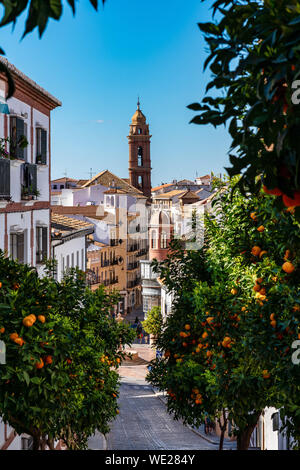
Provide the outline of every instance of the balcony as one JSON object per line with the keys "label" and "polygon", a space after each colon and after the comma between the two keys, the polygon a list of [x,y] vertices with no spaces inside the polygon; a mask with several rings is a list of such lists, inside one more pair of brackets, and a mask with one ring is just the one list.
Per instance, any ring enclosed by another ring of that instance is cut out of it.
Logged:
{"label": "balcony", "polygon": [[134,280],[130,281],[127,282],[127,288],[133,288],[139,285],[140,285],[141,281],[141,279],[142,278],[138,277]]}
{"label": "balcony", "polygon": [[139,249],[139,245],[137,244],[133,244],[127,247],[127,252],[131,252],[138,251]]}
{"label": "balcony", "polygon": [[139,266],[139,262],[135,261],[137,262],[128,263],[127,268],[127,270],[133,270],[138,268]]}
{"label": "balcony", "polygon": [[142,249],[135,255],[138,257],[142,256],[147,255],[148,251],[147,249]]}
{"label": "balcony", "polygon": [[24,165],[22,165],[23,169],[23,183],[21,187],[21,199],[24,200],[30,200],[35,198],[33,197],[37,197],[39,196],[39,192],[37,188],[37,166],[34,164],[24,163]]}
{"label": "balcony", "polygon": [[11,199],[10,188],[10,160],[5,158],[0,158],[0,199],[9,200]]}

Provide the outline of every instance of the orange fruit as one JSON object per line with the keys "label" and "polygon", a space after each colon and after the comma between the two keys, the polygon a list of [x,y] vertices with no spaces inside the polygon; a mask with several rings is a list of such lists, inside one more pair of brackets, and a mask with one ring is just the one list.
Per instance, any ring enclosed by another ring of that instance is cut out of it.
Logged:
{"label": "orange fruit", "polygon": [[32,318],[26,317],[22,320],[24,321],[22,322],[24,326],[29,327],[31,327],[33,325],[33,321]]}
{"label": "orange fruit", "polygon": [[268,253],[267,252],[266,250],[262,250],[259,254],[259,258],[262,258],[263,255]]}
{"label": "orange fruit", "polygon": [[2,288],[2,282],[0,282],[0,288]]}
{"label": "orange fruit", "polygon": [[44,315],[40,315],[39,314],[38,319],[41,323],[45,323],[46,319]]}
{"label": "orange fruit", "polygon": [[232,290],[231,288],[231,293],[232,295],[236,295],[238,291],[236,290],[238,289],[233,288]]}
{"label": "orange fruit", "polygon": [[273,328],[275,328],[277,323],[276,320],[272,320],[270,323]]}
{"label": "orange fruit", "polygon": [[222,342],[222,346],[225,347],[227,347],[231,342],[231,338],[229,336],[225,336]]}
{"label": "orange fruit", "polygon": [[258,227],[257,230],[259,232],[263,232],[265,229],[266,228],[262,225]]}
{"label": "orange fruit", "polygon": [[19,335],[15,332],[16,333],[12,333],[10,336],[10,339],[14,341]]}
{"label": "orange fruit", "polygon": [[285,272],[290,274],[291,273],[295,270],[295,267],[291,262],[287,261],[282,265],[283,272],[284,270]]}
{"label": "orange fruit", "polygon": [[1,328],[0,329],[0,333],[4,333],[5,332],[5,328],[3,327]]}
{"label": "orange fruit", "polygon": [[250,218],[255,221],[257,220],[256,216],[256,212],[252,212],[250,215]]}
{"label": "orange fruit", "polygon": [[49,355],[45,357],[45,363],[47,364],[51,364],[53,362],[52,358],[53,357]]}
{"label": "orange fruit", "polygon": [[205,330],[203,334],[202,335],[203,340],[204,339],[207,338],[208,334]]}
{"label": "orange fruit", "polygon": [[44,363],[42,359],[41,357],[39,361],[35,363],[35,367],[38,369],[42,369],[44,367]]}
{"label": "orange fruit", "polygon": [[21,346],[24,344],[24,340],[22,338],[18,337],[14,340],[15,343]]}
{"label": "orange fruit", "polygon": [[262,373],[264,379],[266,379],[270,378],[270,372],[269,374],[268,370],[263,370]]}
{"label": "orange fruit", "polygon": [[261,286],[257,284],[253,287],[253,289],[255,292],[259,292],[261,290]]}
{"label": "orange fruit", "polygon": [[258,256],[260,254],[261,250],[262,249],[258,246],[254,246],[251,250],[251,254],[255,256]]}
{"label": "orange fruit", "polygon": [[186,324],[185,327],[186,330],[190,330],[191,326],[188,324]]}
{"label": "orange fruit", "polygon": [[208,317],[206,320],[208,324],[211,324],[213,322],[214,318],[215,317]]}

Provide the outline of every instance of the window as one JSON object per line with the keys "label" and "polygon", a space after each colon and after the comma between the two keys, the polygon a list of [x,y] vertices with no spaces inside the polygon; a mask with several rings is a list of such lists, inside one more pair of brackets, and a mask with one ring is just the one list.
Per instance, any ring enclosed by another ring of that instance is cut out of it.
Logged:
{"label": "window", "polygon": [[24,159],[25,155],[24,146],[27,141],[25,134],[25,129],[24,120],[18,117],[12,116],[10,118],[10,154],[14,157],[20,159]]}
{"label": "window", "polygon": [[143,178],[140,174],[138,177],[138,184],[142,189],[143,185]]}
{"label": "window", "polygon": [[167,234],[166,232],[162,232],[161,235],[161,247],[162,249],[166,249],[167,247]]}
{"label": "window", "polygon": [[46,258],[47,260],[48,248],[48,231],[47,227],[36,227],[36,263],[42,263]]}
{"label": "window", "polygon": [[57,189],[57,185],[55,185],[57,184],[53,185],[53,189]]}
{"label": "window", "polygon": [[22,166],[23,168],[22,194],[22,198],[24,196],[30,196],[37,195],[37,168],[35,164],[24,163]]}
{"label": "window", "polygon": [[26,262],[25,261],[25,239],[24,232],[22,233],[11,233],[10,236],[10,248],[11,256],[13,260],[17,260],[22,263]]}
{"label": "window", "polygon": [[77,251],[76,254],[76,265],[79,269],[79,251]]}
{"label": "window", "polygon": [[156,232],[153,230],[151,233],[151,248],[154,249],[156,248]]}
{"label": "window", "polygon": [[71,267],[74,268],[74,253],[72,253],[71,256]]}
{"label": "window", "polygon": [[81,252],[82,264],[82,271],[85,271],[85,262],[84,255],[84,251],[82,248]]}
{"label": "window", "polygon": [[143,149],[140,145],[138,148],[138,166],[143,166]]}
{"label": "window", "polygon": [[7,159],[0,159],[0,198],[10,198],[10,161]]}
{"label": "window", "polygon": [[47,162],[47,131],[37,126],[36,131],[36,163],[41,164],[46,164]]}
{"label": "window", "polygon": [[140,128],[138,128],[138,134],[142,135],[140,134],[142,134],[142,129]]}

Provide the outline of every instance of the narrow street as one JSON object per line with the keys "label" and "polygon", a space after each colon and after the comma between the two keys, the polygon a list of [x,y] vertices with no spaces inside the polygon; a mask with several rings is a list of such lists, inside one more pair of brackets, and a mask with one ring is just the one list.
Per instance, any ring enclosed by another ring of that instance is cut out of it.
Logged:
{"label": "narrow street", "polygon": [[153,354],[153,350],[147,345],[136,345],[132,348],[140,355],[135,360],[129,361],[125,361],[120,368],[120,373],[122,380],[122,384],[120,389],[119,406],[120,413],[111,426],[111,430],[107,436],[107,450],[216,450],[217,446],[203,439],[198,435],[183,425],[180,421],[176,421],[167,413],[165,405],[159,397],[155,393],[152,388],[145,380],[145,376],[147,372],[147,364]]}

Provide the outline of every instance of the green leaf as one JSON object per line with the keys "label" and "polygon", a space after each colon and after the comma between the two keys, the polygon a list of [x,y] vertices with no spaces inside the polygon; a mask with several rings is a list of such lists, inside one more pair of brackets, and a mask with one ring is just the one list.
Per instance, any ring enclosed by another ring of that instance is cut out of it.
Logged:
{"label": "green leaf", "polygon": [[30,381],[29,374],[25,371],[23,371],[23,375],[25,379],[27,386],[29,385]]}

